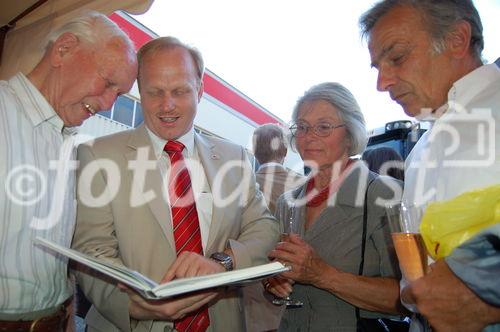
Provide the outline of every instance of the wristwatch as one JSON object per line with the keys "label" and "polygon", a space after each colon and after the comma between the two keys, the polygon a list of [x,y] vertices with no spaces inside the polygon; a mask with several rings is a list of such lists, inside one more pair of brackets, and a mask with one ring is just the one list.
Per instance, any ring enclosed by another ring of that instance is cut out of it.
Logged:
{"label": "wristwatch", "polygon": [[226,271],[230,271],[233,270],[233,260],[231,256],[223,252],[215,252],[209,257],[214,260],[220,264],[224,267]]}

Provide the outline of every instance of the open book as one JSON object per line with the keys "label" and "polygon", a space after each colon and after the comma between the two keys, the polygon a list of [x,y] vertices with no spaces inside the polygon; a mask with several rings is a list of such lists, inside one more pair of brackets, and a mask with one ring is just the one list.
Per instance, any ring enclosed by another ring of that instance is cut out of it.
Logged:
{"label": "open book", "polygon": [[289,268],[278,262],[274,262],[247,268],[225,272],[202,276],[172,280],[163,284],[159,284],[136,271],[134,271],[123,266],[119,266],[108,261],[89,256],[75,250],[64,247],[45,239],[38,237],[33,241],[37,244],[55,251],[90,268],[100,272],[109,277],[134,289],[143,297],[147,299],[164,299],[186,293],[220,286],[239,285],[251,282],[289,270]]}

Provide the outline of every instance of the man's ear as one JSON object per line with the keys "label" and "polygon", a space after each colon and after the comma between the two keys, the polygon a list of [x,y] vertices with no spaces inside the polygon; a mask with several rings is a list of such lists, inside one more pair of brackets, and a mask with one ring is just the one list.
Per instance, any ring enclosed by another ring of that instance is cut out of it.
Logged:
{"label": "man's ear", "polygon": [[198,104],[201,100],[202,96],[204,92],[204,87],[203,80],[200,80],[200,85],[198,91]]}
{"label": "man's ear", "polygon": [[79,44],[79,38],[74,34],[69,32],[65,32],[56,39],[53,43],[51,50],[51,64],[56,67],[60,66],[64,57],[73,53],[76,48]]}
{"label": "man's ear", "polygon": [[470,51],[471,29],[470,23],[465,21],[461,21],[456,23],[454,28],[448,35],[446,39],[447,40],[448,48],[452,55],[456,58],[461,59],[468,55]]}

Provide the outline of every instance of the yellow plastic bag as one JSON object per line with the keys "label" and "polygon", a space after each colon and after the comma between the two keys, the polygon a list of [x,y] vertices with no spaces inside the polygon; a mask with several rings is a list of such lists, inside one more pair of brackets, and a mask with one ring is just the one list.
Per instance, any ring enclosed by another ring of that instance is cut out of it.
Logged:
{"label": "yellow plastic bag", "polygon": [[469,239],[481,230],[494,224],[500,222],[500,185],[497,185],[465,193],[454,198],[448,201],[440,202],[436,202],[429,204],[424,214],[420,227],[420,231],[429,255],[436,259],[445,257],[451,253],[453,249]]}

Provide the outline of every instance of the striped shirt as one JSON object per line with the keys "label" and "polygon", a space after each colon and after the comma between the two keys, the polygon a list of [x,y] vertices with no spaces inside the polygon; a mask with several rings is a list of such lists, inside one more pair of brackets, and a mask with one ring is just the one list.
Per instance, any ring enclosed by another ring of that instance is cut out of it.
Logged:
{"label": "striped shirt", "polygon": [[69,247],[71,242],[76,214],[74,172],[69,168],[74,165],[68,161],[74,159],[73,138],[64,139],[62,121],[42,95],[23,74],[18,73],[8,81],[0,81],[0,189],[0,258],[0,313],[9,314],[17,314],[53,308],[65,301],[72,293],[72,288],[67,276],[67,260],[34,245],[33,239],[39,236]]}

